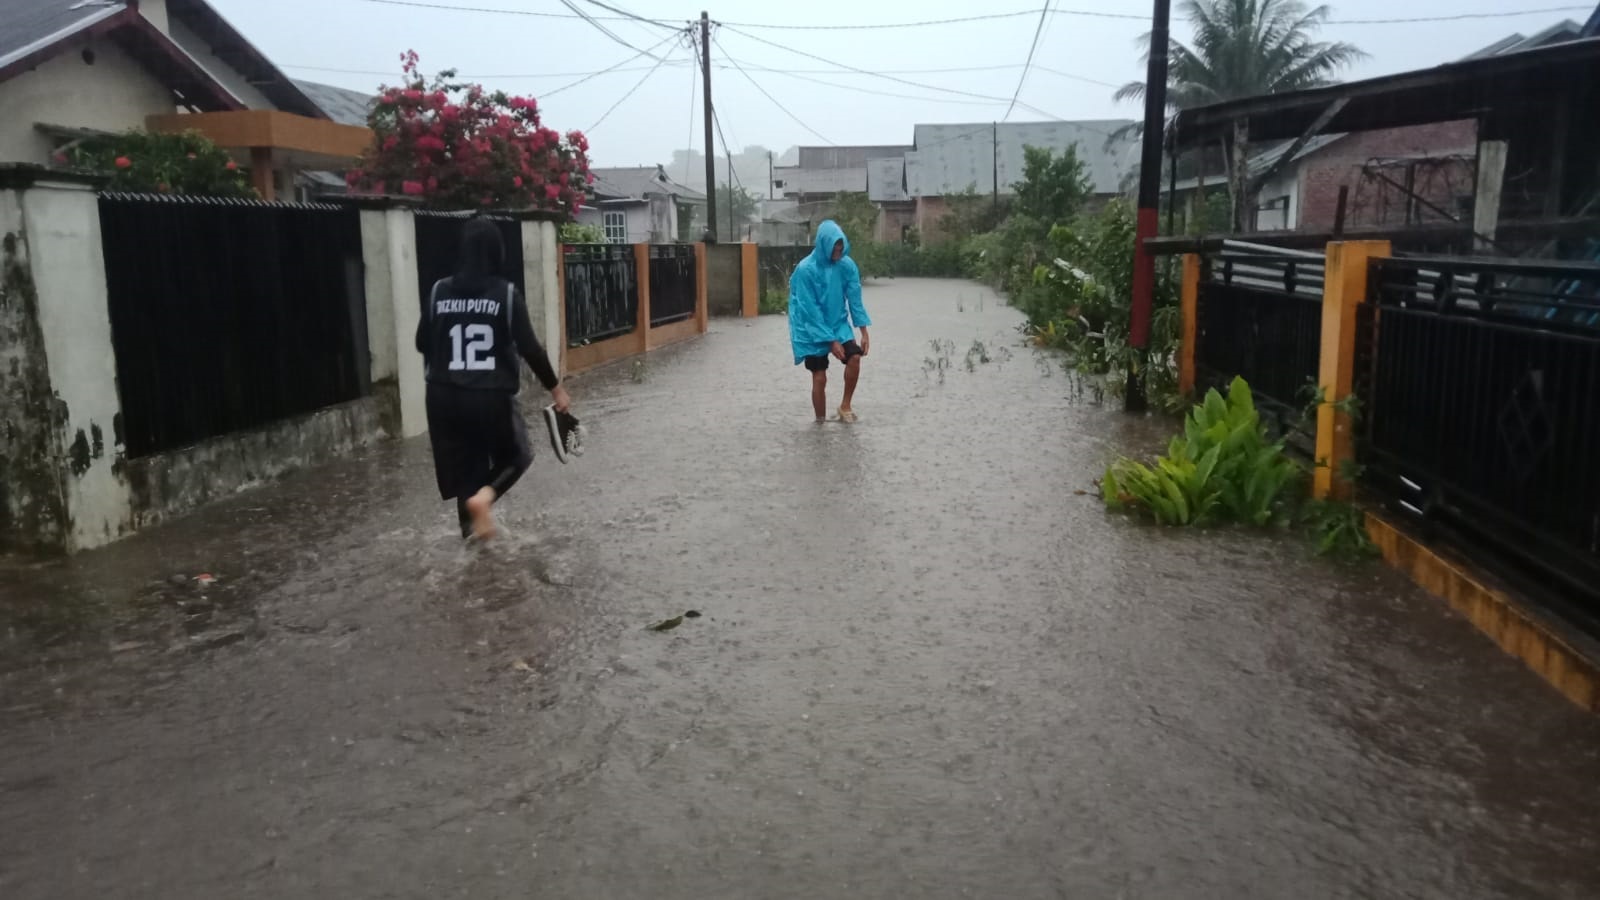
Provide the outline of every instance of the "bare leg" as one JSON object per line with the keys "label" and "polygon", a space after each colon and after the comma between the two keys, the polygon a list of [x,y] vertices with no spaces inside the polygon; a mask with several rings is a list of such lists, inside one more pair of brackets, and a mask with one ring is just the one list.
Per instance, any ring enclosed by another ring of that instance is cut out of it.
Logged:
{"label": "bare leg", "polygon": [[493,515],[492,507],[496,497],[495,489],[485,486],[463,503],[471,519],[473,536],[481,541],[493,538],[496,533],[496,526]]}
{"label": "bare leg", "polygon": [[844,382],[844,395],[840,409],[842,414],[852,412],[852,400],[860,374],[860,364],[862,357],[858,355],[850,358],[845,367]]}
{"label": "bare leg", "polygon": [[827,414],[826,392],[827,376],[825,371],[812,372],[812,400],[817,421],[825,421]]}

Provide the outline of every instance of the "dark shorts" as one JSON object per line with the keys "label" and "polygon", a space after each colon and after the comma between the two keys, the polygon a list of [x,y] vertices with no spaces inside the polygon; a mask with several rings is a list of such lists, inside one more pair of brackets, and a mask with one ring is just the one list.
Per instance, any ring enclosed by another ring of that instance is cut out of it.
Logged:
{"label": "dark shorts", "polygon": [[[804,362],[805,368],[812,372],[823,372],[828,371],[832,357],[828,352],[821,355],[805,357]],[[863,351],[855,340],[844,342],[843,346],[846,362],[855,357],[863,355]]]}
{"label": "dark shorts", "polygon": [[525,423],[516,405],[516,396],[506,391],[469,389],[430,383],[426,389],[426,410],[440,499],[466,498],[512,470],[519,474],[533,460]]}

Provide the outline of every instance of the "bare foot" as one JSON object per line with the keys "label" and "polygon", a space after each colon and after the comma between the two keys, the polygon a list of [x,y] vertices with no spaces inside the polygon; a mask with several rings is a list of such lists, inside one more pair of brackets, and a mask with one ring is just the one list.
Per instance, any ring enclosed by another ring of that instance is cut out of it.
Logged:
{"label": "bare foot", "polygon": [[846,423],[852,423],[857,421],[857,417],[851,408],[841,406],[838,411],[839,421]]}
{"label": "bare foot", "polygon": [[489,540],[496,536],[496,525],[493,514],[492,507],[496,495],[492,488],[484,487],[466,501],[465,505],[471,519],[473,528],[473,537],[479,540]]}

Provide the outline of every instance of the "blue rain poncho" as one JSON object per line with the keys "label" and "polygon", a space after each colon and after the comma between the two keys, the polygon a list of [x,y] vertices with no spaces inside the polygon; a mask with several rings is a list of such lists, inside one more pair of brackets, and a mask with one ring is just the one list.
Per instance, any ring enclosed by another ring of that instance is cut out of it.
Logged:
{"label": "blue rain poncho", "polygon": [[[871,326],[871,321],[863,305],[860,275],[857,265],[849,256],[850,244],[842,229],[831,219],[820,224],[812,253],[797,266],[791,278],[788,314],[794,363],[798,365],[808,356],[828,355],[834,342],[844,343],[856,339],[852,329]],[[831,257],[834,246],[842,240],[845,253],[837,263]]]}

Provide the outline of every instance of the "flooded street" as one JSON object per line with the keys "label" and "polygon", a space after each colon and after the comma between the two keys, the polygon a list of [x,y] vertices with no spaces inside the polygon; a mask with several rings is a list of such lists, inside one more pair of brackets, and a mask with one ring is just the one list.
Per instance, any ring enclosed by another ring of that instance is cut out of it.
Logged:
{"label": "flooded street", "polygon": [[[812,423],[806,372],[791,365],[784,319],[716,320],[708,337],[572,380],[575,409],[589,429],[587,454],[563,468],[538,441],[536,465],[500,507],[508,539],[480,551],[456,539],[454,508],[436,500],[426,440],[397,444],[242,495],[187,519],[63,563],[0,563],[0,898],[78,897],[1021,898],[1600,897],[1600,726],[1396,572],[1318,561],[1302,538],[1233,531],[1158,531],[1105,513],[1092,488],[1110,455],[1163,442],[1171,423],[1125,417],[1019,343],[1020,315],[974,284],[899,280],[868,288],[874,339],[851,425]],[[701,613],[664,632],[648,626],[692,610]]]}

